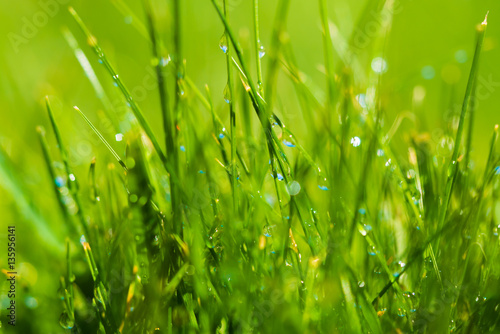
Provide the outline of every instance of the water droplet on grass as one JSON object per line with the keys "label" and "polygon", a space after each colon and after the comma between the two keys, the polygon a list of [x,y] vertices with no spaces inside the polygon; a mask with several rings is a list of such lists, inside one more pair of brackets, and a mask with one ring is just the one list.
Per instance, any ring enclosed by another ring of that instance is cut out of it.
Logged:
{"label": "water droplet on grass", "polygon": [[60,188],[64,186],[64,179],[61,177],[57,177],[56,176],[55,181],[56,186]]}
{"label": "water droplet on grass", "polygon": [[[278,173],[277,174],[277,179],[280,181],[282,181],[284,178],[282,174]],[[274,174],[272,173],[271,172],[271,176],[274,178]]]}
{"label": "water droplet on grass", "polygon": [[192,276],[190,275],[194,275],[195,271],[196,271],[194,266],[193,265],[189,265],[186,269],[186,273],[185,271],[186,274]]}
{"label": "water droplet on grass", "polygon": [[328,183],[326,178],[320,171],[320,174],[318,176],[318,188],[324,191],[328,191],[329,190],[328,185]]}
{"label": "water droplet on grass", "polygon": [[397,311],[397,315],[400,317],[405,317],[406,313],[404,309],[402,308],[398,308]]}
{"label": "water droplet on grass", "polygon": [[171,59],[170,55],[166,56],[168,57],[162,57],[161,60],[160,65],[164,67],[168,65],[170,63]]}
{"label": "water droplet on grass", "polygon": [[361,107],[364,108],[368,107],[367,106],[366,101],[366,95],[364,94],[358,94],[356,97],[356,99]]}
{"label": "water droplet on grass", "polygon": [[227,84],[223,92],[225,102],[229,104],[232,100],[231,92],[229,84]]}
{"label": "water droplet on grass", "polygon": [[228,47],[226,35],[224,32],[223,35],[221,37],[219,44],[220,49],[225,53],[227,53],[228,49]]}
{"label": "water droplet on grass", "polygon": [[352,138],[351,139],[350,143],[355,147],[357,147],[361,145],[361,139],[358,137],[356,136]]}
{"label": "water droplet on grass", "polygon": [[288,183],[287,188],[288,193],[293,196],[298,194],[300,192],[301,188],[300,184],[296,181],[292,181]]}
{"label": "water droplet on grass", "polygon": [[375,256],[376,254],[376,248],[372,246],[369,246],[367,252],[368,250],[368,254],[371,256]]}
{"label": "water droplet on grass", "polygon": [[65,310],[61,315],[59,321],[60,325],[65,329],[70,329],[74,327],[74,322]]}

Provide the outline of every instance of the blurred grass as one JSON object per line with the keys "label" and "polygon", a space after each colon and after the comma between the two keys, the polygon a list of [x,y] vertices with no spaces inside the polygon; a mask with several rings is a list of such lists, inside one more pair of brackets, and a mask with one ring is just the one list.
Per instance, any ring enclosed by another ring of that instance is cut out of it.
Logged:
{"label": "blurred grass", "polygon": [[[18,325],[13,330],[2,317],[0,331],[20,333],[99,332],[113,333],[178,332],[372,332],[481,333],[499,331],[498,198],[496,131],[500,76],[497,14],[500,6],[497,2],[445,1],[351,1],[327,2],[259,1],[258,17],[261,48],[255,38],[254,1],[215,2],[228,13],[233,38],[226,34],[227,58],[219,47],[225,28],[211,1],[152,1],[149,19],[141,1],[110,0],[106,1],[71,1],[52,7],[57,13],[16,47],[10,42],[43,7],[35,1],[0,3],[1,49],[0,104],[5,122],[0,123],[1,247],[6,248],[6,225],[17,225]],[[474,50],[474,29],[489,9],[491,13],[474,91],[475,100],[462,122],[464,143],[472,133],[471,146],[456,146],[457,174],[450,179],[449,166]],[[83,33],[66,8],[74,7],[121,78],[115,81],[92,50],[96,43]],[[57,141],[44,102],[47,95],[61,136]],[[469,112],[475,110],[474,128],[468,133]],[[262,50],[262,87],[256,58]],[[3,310],[9,301],[2,289],[0,301]],[[72,107],[76,105],[85,113],[84,121]],[[124,99],[125,85],[135,102]],[[234,108],[235,125],[228,108]],[[128,167],[122,170],[115,157]],[[321,34],[326,25],[331,35]],[[228,99],[227,82],[233,90]],[[144,133],[146,121],[152,128]]]}

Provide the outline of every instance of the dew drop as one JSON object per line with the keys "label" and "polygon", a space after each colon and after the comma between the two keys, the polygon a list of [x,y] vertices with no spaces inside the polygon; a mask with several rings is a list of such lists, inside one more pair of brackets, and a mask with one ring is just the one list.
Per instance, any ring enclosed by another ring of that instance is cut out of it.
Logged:
{"label": "dew drop", "polygon": [[225,53],[227,53],[228,49],[227,38],[225,33],[222,34],[219,44],[220,49]]}
{"label": "dew drop", "polygon": [[351,139],[350,143],[355,147],[359,147],[361,144],[361,139],[358,137],[356,136],[352,138]]}
{"label": "dew drop", "polygon": [[258,50],[259,58],[263,58],[265,56],[266,52],[265,48],[264,47],[259,40],[258,45]]}
{"label": "dew drop", "polygon": [[164,67],[168,65],[170,63],[171,59],[170,55],[166,56],[168,57],[162,57],[161,60],[160,65]]}
{"label": "dew drop", "polygon": [[191,276],[195,274],[195,270],[196,271],[194,266],[193,265],[189,265],[186,269],[186,273],[185,271],[186,274]]}
{"label": "dew drop", "polygon": [[71,319],[71,318],[65,310],[61,315],[59,321],[60,325],[65,329],[70,329],[74,327],[74,320]]}
{"label": "dew drop", "polygon": [[368,107],[367,106],[366,101],[366,95],[364,94],[358,94],[356,97],[356,99],[361,107],[364,108]]}
{"label": "dew drop", "polygon": [[58,176],[58,177],[55,178],[55,182],[56,186],[60,188],[64,186],[64,180],[63,178]]}
{"label": "dew drop", "polygon": [[367,250],[369,255],[371,256],[375,256],[376,254],[376,248],[373,246],[369,246]]}
{"label": "dew drop", "polygon": [[115,140],[118,142],[119,142],[123,140],[123,134],[119,133],[118,132],[115,136]]}
{"label": "dew drop", "polygon": [[224,89],[223,93],[224,97],[224,101],[229,104],[230,104],[232,100],[231,91],[229,84],[227,84]]}
{"label": "dew drop", "polygon": [[[277,179],[280,181],[282,181],[284,178],[282,174],[278,173],[277,174]],[[271,173],[271,175],[274,179],[274,173]]]}
{"label": "dew drop", "polygon": [[138,196],[135,194],[131,194],[129,197],[130,202],[132,203],[136,203],[138,199]]}
{"label": "dew drop", "polygon": [[288,183],[287,188],[288,193],[292,196],[296,195],[300,192],[301,188],[300,184],[296,181],[292,181]]}
{"label": "dew drop", "polygon": [[406,313],[404,309],[400,307],[400,308],[397,309],[397,315],[400,317],[405,317]]}

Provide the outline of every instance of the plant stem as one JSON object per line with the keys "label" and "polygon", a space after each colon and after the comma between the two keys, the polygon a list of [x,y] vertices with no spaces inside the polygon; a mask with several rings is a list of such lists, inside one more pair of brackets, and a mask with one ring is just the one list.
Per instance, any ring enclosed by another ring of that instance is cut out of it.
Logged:
{"label": "plant stem", "polygon": [[[229,95],[224,97],[229,105],[230,117],[231,148],[231,181],[233,197],[233,210],[237,212],[237,198],[236,187],[237,183],[236,172],[237,174],[236,165],[236,135],[235,131],[236,125],[236,117],[234,108],[234,104],[233,97],[234,99],[233,82],[233,73],[232,64],[231,47],[228,42],[226,53],[227,79],[227,84],[226,88]],[[224,12],[225,18],[228,22],[229,20],[228,0],[223,0],[224,7]],[[229,40],[227,29],[225,31],[226,40]]]}
{"label": "plant stem", "polygon": [[[453,152],[448,170],[448,174],[444,196],[444,200],[440,212],[437,225],[437,230],[441,229],[445,221],[449,204],[451,198],[452,190],[455,180],[457,168],[459,151],[464,127],[465,117],[468,110],[473,88],[477,75],[479,67],[479,61],[485,33],[487,26],[487,14],[485,19],[477,28],[477,39],[473,61],[471,68],[464,98],[458,127]],[[434,249],[438,254],[440,238],[438,236]]]}

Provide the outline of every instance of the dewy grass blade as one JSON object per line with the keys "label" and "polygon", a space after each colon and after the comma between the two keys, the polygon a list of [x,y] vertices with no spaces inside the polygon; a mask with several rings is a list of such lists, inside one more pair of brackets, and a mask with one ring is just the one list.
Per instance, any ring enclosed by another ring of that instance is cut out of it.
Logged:
{"label": "dewy grass blade", "polygon": [[271,110],[274,99],[275,90],[276,90],[275,86],[277,82],[279,69],[279,55],[282,44],[281,40],[285,30],[289,8],[290,8],[290,0],[280,0],[277,5],[276,16],[275,14],[274,25],[270,45],[268,51],[269,57],[267,71],[265,95]]}
{"label": "dewy grass blade", "polygon": [[68,188],[75,202],[78,217],[80,221],[81,226],[85,235],[89,236],[89,230],[88,225],[83,212],[83,207],[80,200],[78,192],[79,190],[79,185],[75,175],[73,173],[71,168],[69,164],[69,157],[67,151],[63,142],[56,122],[53,113],[48,96],[47,95],[45,100],[46,104],[46,107],[52,127],[54,132],[61,156],[65,169],[67,178],[67,182]]}
{"label": "dewy grass blade", "polygon": [[67,208],[64,203],[64,199],[61,193],[58,185],[56,181],[56,173],[53,166],[53,161],[50,152],[49,146],[46,139],[46,133],[44,128],[38,125],[37,130],[41,145],[44,158],[50,178],[50,180],[53,185],[54,193],[59,205],[61,212],[63,216],[64,220],[69,222],[69,227],[71,231],[74,235],[78,235],[77,227],[74,225],[73,220],[69,220],[69,214]]}
{"label": "dewy grass blade", "polygon": [[118,122],[116,116],[113,112],[113,106],[109,98],[101,84],[93,68],[88,59],[83,51],[79,46],[77,41],[73,35],[67,27],[63,27],[62,32],[68,44],[73,51],[80,65],[84,71],[87,77],[95,91],[97,96],[102,102],[106,112],[106,116],[108,116],[113,122],[115,129],[119,128],[118,127]]}
{"label": "dewy grass blade", "polygon": [[329,110],[328,114],[332,115],[331,110],[333,104],[335,85],[333,69],[333,62],[332,41],[329,26],[328,19],[328,15],[327,0],[319,0],[320,13],[323,32],[324,63],[325,64],[327,81],[327,110]]}
{"label": "dewy grass blade", "polygon": [[269,120],[267,114],[266,109],[262,100],[257,98],[258,94],[257,90],[254,84],[252,79],[250,78],[248,69],[245,62],[241,48],[228,22],[227,21],[223,12],[215,0],[211,0],[225,28],[231,42],[234,48],[236,54],[241,66],[242,71],[245,75],[251,92],[254,98],[254,107],[259,117],[263,123],[265,128],[270,127]]}
{"label": "dewy grass blade", "polygon": [[[475,81],[477,77],[479,68],[479,61],[487,25],[487,14],[483,22],[477,26],[477,40],[472,64],[466,89],[461,111],[460,118],[453,150],[450,163],[448,170],[448,174],[444,196],[437,224],[437,230],[441,229],[446,219],[449,204],[453,187],[455,180],[458,167],[458,159],[461,143],[464,128],[465,118],[469,107]],[[440,239],[438,238],[434,248],[438,253]]]}
{"label": "dewy grass blade", "polygon": [[96,54],[120,89],[142,128],[151,141],[156,151],[168,172],[173,176],[173,172],[168,163],[166,158],[149,124],[145,118],[142,111],[131,95],[129,91],[107,58],[105,54],[99,45],[96,38],[92,35],[90,31],[73,8],[69,6],[69,11],[85,35],[89,44],[94,50]]}
{"label": "dewy grass blade", "polygon": [[76,110],[85,121],[99,138],[111,153],[118,162],[124,169],[127,172],[127,168],[125,164],[120,157],[112,147],[102,135],[99,131],[85,115],[77,106],[74,106],[74,110]]}
{"label": "dewy grass blade", "polygon": [[263,82],[262,75],[262,65],[261,58],[265,55],[265,51],[262,44],[260,40],[259,21],[259,0],[253,0],[253,7],[254,13],[253,11],[254,17],[253,15],[254,23],[254,46],[256,54],[255,59],[256,57],[257,79],[257,83],[259,92],[261,96],[264,96]]}
{"label": "dewy grass blade", "polygon": [[[158,37],[158,33],[156,28],[153,10],[150,0],[143,0],[144,5],[149,26],[150,39],[152,43],[152,52],[155,59],[156,78],[157,78],[160,101],[160,107],[162,112],[163,126],[168,160],[174,171],[178,176],[179,161],[179,154],[177,142],[177,137],[175,127],[176,120],[171,110],[169,95],[167,89],[167,81],[164,72],[164,62],[159,60],[162,59],[162,44]],[[174,208],[174,212],[178,219],[180,205],[177,185],[170,177],[169,181],[171,192],[172,207]]]}

